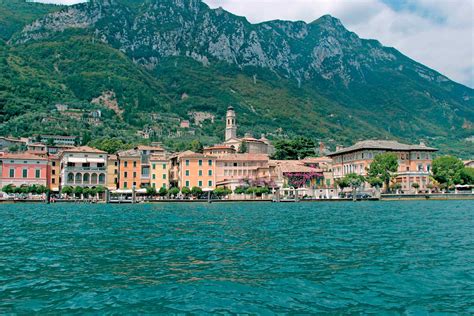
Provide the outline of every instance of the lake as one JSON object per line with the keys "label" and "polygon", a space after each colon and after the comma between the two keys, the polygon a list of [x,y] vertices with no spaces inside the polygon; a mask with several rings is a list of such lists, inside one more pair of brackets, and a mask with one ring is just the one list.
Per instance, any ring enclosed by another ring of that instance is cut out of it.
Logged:
{"label": "lake", "polygon": [[11,313],[232,313],[269,314],[276,313],[370,313],[422,315],[433,312],[474,314],[474,201],[413,201],[409,202],[310,203],[172,204],[126,205],[0,205],[0,314]]}

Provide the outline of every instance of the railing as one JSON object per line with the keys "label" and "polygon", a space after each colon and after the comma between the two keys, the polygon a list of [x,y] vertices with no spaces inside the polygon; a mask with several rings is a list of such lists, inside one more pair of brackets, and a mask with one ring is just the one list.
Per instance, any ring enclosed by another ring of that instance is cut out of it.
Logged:
{"label": "railing", "polygon": [[87,171],[106,171],[106,167],[66,167],[65,170],[66,171],[80,172]]}

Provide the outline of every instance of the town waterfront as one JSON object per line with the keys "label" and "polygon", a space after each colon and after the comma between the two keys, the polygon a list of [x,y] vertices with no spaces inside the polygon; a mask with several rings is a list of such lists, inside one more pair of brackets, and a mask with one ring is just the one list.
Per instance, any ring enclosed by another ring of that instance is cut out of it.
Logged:
{"label": "town waterfront", "polygon": [[265,203],[98,205],[60,204],[50,205],[28,204],[0,205],[0,313],[181,313],[320,313],[394,313],[423,314],[427,312],[474,313],[474,201],[410,201],[406,202],[316,203]]}

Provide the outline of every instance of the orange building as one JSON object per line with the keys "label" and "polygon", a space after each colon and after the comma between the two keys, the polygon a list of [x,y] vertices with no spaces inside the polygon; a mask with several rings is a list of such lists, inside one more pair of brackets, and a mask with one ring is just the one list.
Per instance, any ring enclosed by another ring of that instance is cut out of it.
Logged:
{"label": "orange building", "polygon": [[[153,185],[153,183],[163,186],[163,182],[152,181],[152,159],[159,159],[151,157],[165,157],[165,150],[159,146],[146,146],[142,145],[130,150],[122,151],[118,153],[119,165],[119,174],[118,181],[120,189],[132,189],[134,186],[136,189],[145,188]],[[163,177],[163,176],[160,172],[160,176]]]}
{"label": "orange building", "polygon": [[48,174],[49,172],[48,181],[48,188],[53,192],[59,192],[60,187],[60,183],[61,167],[60,159],[58,155],[50,155],[48,161]]}
{"label": "orange building", "polygon": [[347,148],[342,148],[328,155],[333,161],[333,167],[334,179],[339,179],[350,173],[354,173],[365,176],[374,158],[379,154],[389,152],[394,153],[398,158],[398,162],[399,166],[395,182],[401,184],[403,191],[416,191],[412,186],[416,182],[419,186],[419,190],[428,190],[427,186],[431,183],[429,179],[431,172],[432,155],[438,149],[428,147],[422,143],[419,145],[408,145],[399,143],[395,141],[375,140],[368,140],[359,142],[352,146]]}
{"label": "orange building", "polygon": [[[119,189],[131,189],[134,187],[138,189],[142,187],[141,166],[141,156],[139,152],[135,149],[130,150],[122,151],[118,153],[119,164],[118,173],[119,173],[118,182]],[[144,181],[149,180],[149,178],[147,179],[143,178]]]}
{"label": "orange building", "polygon": [[216,186],[216,157],[198,153],[195,153],[191,151],[186,151],[174,157],[175,162],[174,162],[177,179],[177,184],[179,188],[186,187],[190,188],[195,187],[199,187],[203,189],[214,189]]}

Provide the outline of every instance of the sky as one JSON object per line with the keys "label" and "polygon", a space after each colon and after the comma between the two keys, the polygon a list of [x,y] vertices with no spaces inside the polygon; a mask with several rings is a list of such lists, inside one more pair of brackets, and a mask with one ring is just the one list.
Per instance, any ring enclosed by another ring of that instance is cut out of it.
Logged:
{"label": "sky", "polygon": [[[425,65],[438,71],[453,80],[474,88],[474,0],[203,0],[212,8],[221,7],[235,14],[246,17],[250,22],[255,23],[276,19],[312,21],[325,14],[329,14],[340,19],[346,28],[363,38],[378,39],[383,45],[394,47],[411,58]],[[39,0],[42,2],[72,4],[85,1],[79,0]]]}

